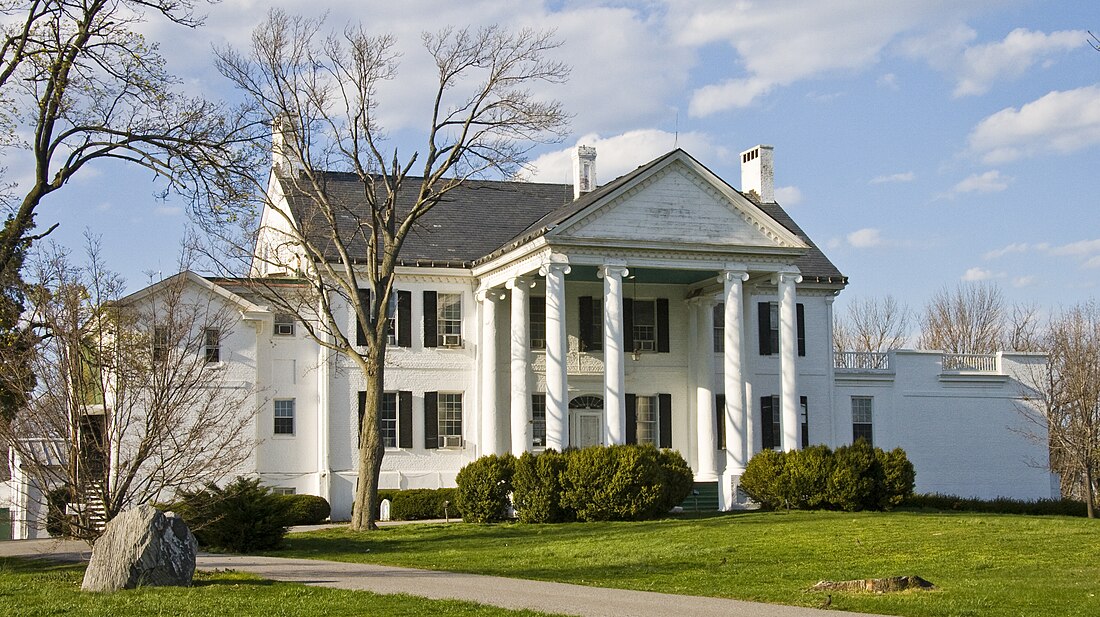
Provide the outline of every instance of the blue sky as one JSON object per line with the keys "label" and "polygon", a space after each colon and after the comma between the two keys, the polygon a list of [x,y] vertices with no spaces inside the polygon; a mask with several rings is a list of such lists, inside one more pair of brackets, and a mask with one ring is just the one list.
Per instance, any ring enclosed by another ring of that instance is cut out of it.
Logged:
{"label": "blue sky", "polygon": [[[415,146],[426,117],[423,97],[432,80],[418,34],[450,25],[552,26],[563,41],[559,58],[574,67],[569,83],[550,91],[575,115],[568,141],[536,150],[532,177],[541,181],[569,182],[568,149],[579,143],[596,146],[601,184],[679,145],[739,188],[739,152],[759,143],[774,145],[778,200],[852,281],[841,299],[892,294],[915,310],[939,287],[973,279],[997,282],[1009,300],[1034,302],[1053,310],[1099,296],[1100,264],[1100,53],[1089,47],[1087,30],[1100,33],[1100,13],[1094,1],[958,0],[859,0],[579,2],[523,2],[511,0],[373,2],[224,0],[208,9],[207,25],[194,32],[156,21],[144,26],[190,91],[218,98],[235,96],[212,68],[211,45],[244,45],[269,4],[312,16],[328,8],[331,26],[364,19],[371,31],[395,33],[403,50],[402,73],[384,90],[383,119],[406,151]],[[181,204],[156,201],[150,174],[101,163],[43,204],[38,223],[61,222],[54,241],[78,249],[85,229],[102,236],[107,264],[125,276],[132,290],[145,285],[148,273],[172,273],[188,217]]]}

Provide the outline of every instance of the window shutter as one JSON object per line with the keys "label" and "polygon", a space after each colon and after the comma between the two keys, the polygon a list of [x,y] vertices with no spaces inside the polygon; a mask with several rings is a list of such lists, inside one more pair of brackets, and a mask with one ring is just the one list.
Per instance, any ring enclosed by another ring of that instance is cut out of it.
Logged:
{"label": "window shutter", "polygon": [[659,448],[672,448],[672,398],[671,394],[658,394],[659,410]]}
{"label": "window shutter", "polygon": [[634,351],[633,326],[633,299],[624,297],[623,302],[623,348],[625,353],[629,354]]}
{"label": "window shutter", "polygon": [[773,396],[764,396],[760,398],[762,446],[766,450],[775,446],[775,439],[773,421]]}
{"label": "window shutter", "polygon": [[666,353],[670,352],[669,337],[669,300],[666,298],[658,298],[656,301],[656,326],[657,328],[656,337],[657,352]]}
{"label": "window shutter", "polygon": [[578,298],[579,302],[579,313],[578,317],[579,333],[580,351],[589,351],[592,347],[592,326],[593,298],[590,296],[582,296]]}
{"label": "window shutter", "polygon": [[628,393],[625,396],[626,419],[625,434],[625,444],[637,444],[637,420],[636,395]]}
{"label": "window shutter", "polygon": [[412,314],[411,307],[411,291],[397,291],[397,345],[400,347],[411,347],[412,327],[411,318]]}
{"label": "window shutter", "polygon": [[437,328],[437,292],[433,291],[423,291],[423,298],[424,323],[423,340],[424,347],[429,348],[433,348],[438,347]]}
{"label": "window shutter", "polygon": [[399,433],[399,442],[398,444],[400,448],[413,448],[412,411],[412,391],[399,391],[398,395]]}
{"label": "window shutter", "polygon": [[796,306],[797,340],[797,352],[798,356],[806,356],[805,318],[804,311],[804,305],[799,302]]}
{"label": "window shutter", "polygon": [[716,430],[717,446],[718,450],[726,450],[725,425],[724,419],[725,417],[725,399],[724,394],[715,394],[715,419],[717,426]]}
{"label": "window shutter", "polygon": [[770,302],[758,302],[759,339],[760,355],[770,355],[774,353],[771,347]]}
{"label": "window shutter", "polygon": [[365,415],[366,395],[366,391],[358,391],[358,424],[356,428],[357,440],[357,448],[361,446],[361,433],[364,415]]}
{"label": "window shutter", "polygon": [[805,411],[805,416],[801,423],[801,447],[804,449],[809,447],[808,430],[808,398],[805,396],[801,396],[800,399],[801,411]]}
{"label": "window shutter", "polygon": [[[371,293],[370,289],[359,288],[357,292],[359,301],[364,313],[369,318],[370,313]],[[356,346],[367,346],[367,337],[362,324],[357,315],[354,315],[356,326]]]}
{"label": "window shutter", "polygon": [[425,410],[424,414],[425,434],[425,449],[438,449],[438,392],[424,392],[424,399]]}

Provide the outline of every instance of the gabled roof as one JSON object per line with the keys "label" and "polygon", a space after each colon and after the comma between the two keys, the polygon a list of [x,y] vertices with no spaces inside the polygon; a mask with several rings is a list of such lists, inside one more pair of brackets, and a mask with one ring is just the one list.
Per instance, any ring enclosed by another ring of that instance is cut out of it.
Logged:
{"label": "gabled roof", "polygon": [[170,285],[182,283],[195,285],[223,298],[227,301],[238,306],[244,311],[260,311],[265,310],[251,301],[231,291],[211,280],[188,270],[173,275],[120,299],[117,303],[121,305],[131,304],[147,297],[153,296]]}
{"label": "gabled roof", "polygon": [[[672,158],[686,158],[706,169],[681,149],[676,149],[574,200],[572,185],[508,181],[470,180],[447,194],[442,202],[421,219],[402,248],[401,263],[406,265],[468,267],[538,238],[642,176],[665,164]],[[353,240],[359,219],[370,216],[363,196],[363,188],[357,176],[349,173],[327,172],[322,177],[330,199],[348,214],[338,222],[342,237],[349,241],[353,254],[365,254],[365,243]],[[845,279],[839,271],[778,204],[756,204],[762,213],[809,245],[809,250],[795,261],[804,278],[821,282],[844,283]],[[319,213],[305,193],[283,177],[282,183],[292,215],[306,228]],[[398,209],[405,213],[412,207],[420,177],[406,177],[407,188],[398,194]],[[323,234],[319,231],[312,237],[331,259],[338,257]],[[739,193],[726,183],[725,188]],[[707,170],[715,179],[720,177]]]}

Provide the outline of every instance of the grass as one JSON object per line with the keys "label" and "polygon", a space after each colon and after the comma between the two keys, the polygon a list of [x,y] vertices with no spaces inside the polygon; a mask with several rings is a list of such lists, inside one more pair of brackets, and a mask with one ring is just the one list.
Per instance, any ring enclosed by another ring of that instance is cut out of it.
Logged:
{"label": "grass", "polygon": [[821,604],[826,594],[806,591],[816,581],[871,578],[898,575],[917,575],[936,583],[938,591],[891,594],[832,594],[833,609],[913,616],[1100,615],[1100,522],[1080,518],[918,513],[762,512],[638,523],[598,523],[555,525],[418,525],[391,527],[364,535],[337,528],[287,537],[288,548],[278,555],[447,570],[598,586],[814,606]]}
{"label": "grass", "polygon": [[220,571],[211,573],[198,572],[192,588],[149,588],[109,593],[82,593],[80,588],[84,567],[80,565],[60,565],[48,562],[0,558],[0,606],[5,616],[131,616],[156,615],[224,617],[228,615],[301,616],[331,617],[335,615],[380,615],[406,617],[535,617],[546,614],[527,611],[512,611],[465,602],[433,600],[401,595],[380,595],[367,592],[338,590],[264,580],[244,573]]}

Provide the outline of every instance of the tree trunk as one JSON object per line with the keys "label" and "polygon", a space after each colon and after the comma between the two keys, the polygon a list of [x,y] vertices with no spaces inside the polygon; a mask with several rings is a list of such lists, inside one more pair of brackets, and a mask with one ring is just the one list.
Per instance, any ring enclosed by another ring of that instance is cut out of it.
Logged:
{"label": "tree trunk", "polygon": [[384,371],[385,337],[376,345],[371,345],[367,360],[367,370],[363,372],[366,379],[366,391],[364,411],[359,428],[360,436],[357,461],[358,475],[350,529],[361,531],[377,529],[376,516],[378,505],[378,486],[382,461],[385,453],[378,413],[381,407],[383,392]]}
{"label": "tree trunk", "polygon": [[1095,518],[1095,509],[1094,505],[1095,501],[1094,478],[1093,470],[1091,464],[1085,464],[1085,498],[1087,510],[1087,517],[1091,519]]}

